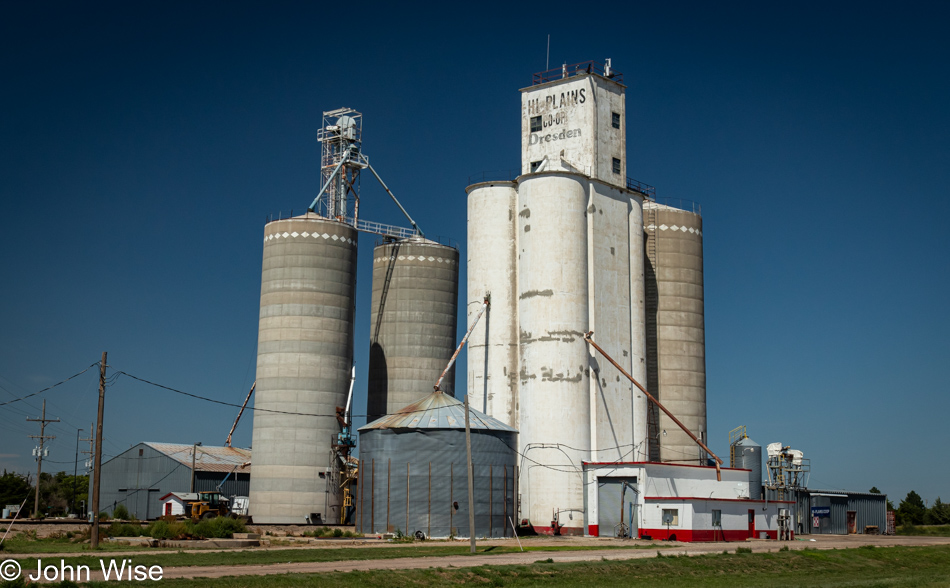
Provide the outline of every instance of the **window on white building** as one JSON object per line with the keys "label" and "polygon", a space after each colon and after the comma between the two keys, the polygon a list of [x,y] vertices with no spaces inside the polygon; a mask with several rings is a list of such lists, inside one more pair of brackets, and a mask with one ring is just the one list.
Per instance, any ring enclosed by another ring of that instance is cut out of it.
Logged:
{"label": "window on white building", "polygon": [[662,525],[678,526],[678,509],[662,509]]}

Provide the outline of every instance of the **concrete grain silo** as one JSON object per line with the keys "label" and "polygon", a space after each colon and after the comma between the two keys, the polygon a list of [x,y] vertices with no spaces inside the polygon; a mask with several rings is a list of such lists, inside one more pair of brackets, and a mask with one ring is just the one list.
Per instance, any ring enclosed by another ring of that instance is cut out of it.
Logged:
{"label": "concrete grain silo", "polygon": [[[702,220],[697,205],[688,202],[681,208],[649,202],[644,205],[644,221],[647,237],[645,252],[646,260],[647,342],[648,389],[695,434],[702,439],[706,439],[706,396]],[[651,442],[660,441],[651,448],[652,458],[665,462],[705,464],[705,453],[676,425],[665,415],[651,407]]]}
{"label": "concrete grain silo", "polygon": [[[459,253],[457,249],[420,238],[411,238],[382,244],[374,248],[368,392],[368,419],[372,420],[391,413],[428,395],[453,354],[456,346]],[[453,394],[454,366],[442,384],[448,394]]]}
{"label": "concrete grain silo", "polygon": [[337,492],[326,480],[331,467],[330,444],[341,430],[334,416],[335,407],[346,405],[353,357],[357,245],[357,230],[351,226],[310,213],[302,216],[268,223],[265,227],[257,365],[257,381],[253,430],[254,473],[250,485],[250,508],[255,523],[304,523],[312,513],[320,513],[323,521],[339,514]]}
{"label": "concrete grain silo", "polygon": [[482,299],[489,293],[492,301],[482,321],[471,334],[468,346],[468,391],[471,405],[512,427],[518,426],[518,346],[519,336],[518,317],[516,237],[517,191],[515,182],[501,181],[474,184],[468,187],[468,269],[467,292],[469,325],[482,305]]}

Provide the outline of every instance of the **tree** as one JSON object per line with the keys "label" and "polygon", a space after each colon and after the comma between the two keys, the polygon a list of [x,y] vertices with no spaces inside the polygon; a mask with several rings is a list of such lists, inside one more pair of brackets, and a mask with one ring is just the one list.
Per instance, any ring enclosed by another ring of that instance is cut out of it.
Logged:
{"label": "tree", "polygon": [[0,477],[0,505],[16,504],[20,505],[26,497],[32,495],[32,485],[27,476],[22,475],[15,472],[7,472],[5,469]]}
{"label": "tree", "polygon": [[74,476],[61,471],[55,474],[51,474],[46,472],[42,473],[42,479],[40,495],[40,511],[45,515],[64,515],[68,513],[70,504],[75,494],[76,505],[88,494],[88,476]]}
{"label": "tree", "polygon": [[[893,503],[890,499],[886,499],[886,510],[891,511],[895,510]],[[869,493],[876,494],[882,494],[882,492],[875,486],[869,490]]]}
{"label": "tree", "polygon": [[933,505],[927,512],[927,524],[938,525],[945,525],[950,524],[950,504],[941,501],[940,497],[937,497]]}
{"label": "tree", "polygon": [[911,490],[900,504],[897,510],[897,517],[900,524],[906,524],[917,525],[924,524],[928,509],[919,495],[915,491]]}

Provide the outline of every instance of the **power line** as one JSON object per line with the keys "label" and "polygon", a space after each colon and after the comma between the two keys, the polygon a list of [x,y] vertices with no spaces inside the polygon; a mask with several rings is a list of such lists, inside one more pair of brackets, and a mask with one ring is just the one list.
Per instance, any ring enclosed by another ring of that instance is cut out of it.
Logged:
{"label": "power line", "polygon": [[[141,378],[135,376],[123,371],[116,372],[141,382],[182,395],[212,403],[232,407],[241,408],[241,405],[233,403],[218,400],[190,393],[166,386]],[[336,417],[336,414],[321,414],[274,410],[248,406],[246,410],[279,414],[299,416],[326,417]],[[351,415],[354,417],[367,417],[370,415]]]}
{"label": "power line", "polygon": [[[135,380],[179,394],[200,400],[226,406],[240,408],[241,405],[209,398],[186,392],[147,380],[117,369],[116,373],[127,376]],[[576,467],[566,469],[538,462],[505,443],[516,455],[538,466],[564,473],[579,473],[583,470]],[[276,410],[253,407],[247,407],[247,410],[263,412],[299,416],[328,417],[335,417],[337,414],[318,414]],[[606,451],[628,447],[634,447],[638,444],[626,444],[615,447],[597,449],[597,451]],[[578,449],[562,444],[553,444],[577,451]],[[367,417],[371,415],[351,415],[355,417]],[[619,459],[610,463],[623,463]],[[416,412],[425,412],[424,409]]]}
{"label": "power line", "polygon": [[92,364],[83,370],[57,383],[38,391],[16,399],[1,403],[0,406],[4,406],[10,404],[23,401],[26,399],[40,394],[67,382],[81,375],[93,367],[98,366],[100,362],[97,362]]}

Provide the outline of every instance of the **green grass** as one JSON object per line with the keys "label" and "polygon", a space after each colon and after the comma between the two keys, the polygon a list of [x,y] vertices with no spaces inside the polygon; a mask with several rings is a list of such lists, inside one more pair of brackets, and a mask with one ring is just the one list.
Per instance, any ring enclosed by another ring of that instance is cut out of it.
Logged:
{"label": "green grass", "polygon": [[[302,562],[326,562],[356,560],[382,560],[412,557],[433,557],[453,555],[467,555],[471,552],[468,544],[427,544],[403,547],[349,547],[318,549],[254,550],[211,552],[192,552],[180,551],[176,553],[152,554],[143,551],[133,558],[134,565],[159,565],[165,567],[261,565],[266,564]],[[555,552],[560,551],[582,551],[598,549],[662,549],[668,547],[653,545],[637,545],[608,547],[600,545],[567,545],[563,546],[525,546],[525,551]],[[477,554],[486,555],[520,552],[517,545],[485,546],[477,548]],[[98,568],[100,557],[91,554],[64,558],[68,565],[85,565]],[[21,558],[17,559],[24,569],[36,569],[38,558]]]}
{"label": "green grass", "polygon": [[946,537],[950,536],[950,525],[912,526],[914,525],[903,525],[897,528],[896,533],[898,535],[913,536],[935,536]]}
{"label": "green grass", "polygon": [[[676,588],[689,587],[718,588],[775,586],[785,588],[812,586],[837,588],[874,587],[914,588],[943,587],[950,585],[950,546],[921,547],[866,548],[823,551],[812,550],[749,554],[725,554],[690,557],[678,556],[618,562],[607,561],[584,563],[549,563],[545,560],[530,565],[410,570],[234,577],[217,579],[185,579],[163,580],[162,585],[171,588],[280,588],[309,587],[358,588],[378,586],[388,588],[453,585],[502,586],[520,587],[535,586],[599,587],[634,586]],[[90,585],[103,588],[122,584],[110,582]]]}

